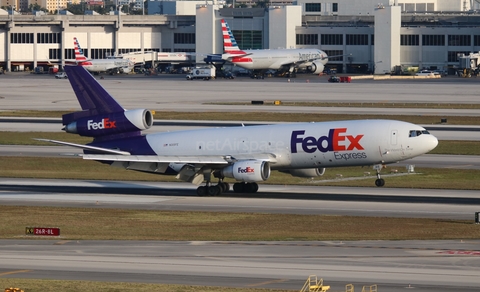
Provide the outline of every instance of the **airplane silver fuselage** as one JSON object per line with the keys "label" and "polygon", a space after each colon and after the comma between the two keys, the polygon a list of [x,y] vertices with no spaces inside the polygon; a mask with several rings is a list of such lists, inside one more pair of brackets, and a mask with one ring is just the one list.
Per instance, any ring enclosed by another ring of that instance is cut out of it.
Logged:
{"label": "airplane silver fuselage", "polygon": [[[229,60],[232,63],[240,67],[251,70],[270,69],[277,70],[289,64],[298,64],[297,68],[303,68],[309,66],[313,62],[317,62],[325,65],[328,61],[328,57],[326,53],[317,49],[277,49],[273,50],[243,50],[242,52],[249,55],[242,57],[235,57],[235,54],[231,54]],[[227,52],[224,57],[229,56]]]}
{"label": "airplane silver fuselage", "polygon": [[82,66],[84,66],[88,71],[93,72],[103,72],[114,69],[123,68],[133,69],[133,64],[126,59],[95,59],[97,60],[92,60],[84,62],[82,62]]}
{"label": "airplane silver fuselage", "polygon": [[294,123],[290,124],[208,129],[148,134],[147,141],[157,155],[185,155],[198,156],[219,155],[230,156],[234,159],[246,158],[262,160],[261,154],[268,154],[273,156],[271,169],[284,169],[353,166],[357,166],[392,163],[411,158],[428,152],[436,147],[438,143],[437,139],[420,126],[405,122],[388,120],[358,120],[356,121],[322,122],[318,123]]}

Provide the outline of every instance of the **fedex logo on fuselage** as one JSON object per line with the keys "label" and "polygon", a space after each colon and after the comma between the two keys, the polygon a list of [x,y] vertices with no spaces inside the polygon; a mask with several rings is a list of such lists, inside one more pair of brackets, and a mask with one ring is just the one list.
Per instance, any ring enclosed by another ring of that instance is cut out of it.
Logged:
{"label": "fedex logo on fuselage", "polygon": [[348,151],[356,149],[359,150],[364,150],[364,147],[360,143],[360,141],[364,135],[346,135],[347,128],[338,128],[334,129],[330,129],[328,135],[316,138],[312,136],[305,136],[305,130],[293,131],[291,137],[291,153],[298,153],[298,146],[300,145],[304,152],[309,153],[313,153],[318,150],[323,153],[333,151],[337,152],[342,151]]}
{"label": "fedex logo on fuselage", "polygon": [[88,130],[92,130],[109,129],[116,128],[116,121],[112,121],[108,118],[104,118],[99,122],[95,122],[92,120],[88,120],[87,123],[87,128]]}

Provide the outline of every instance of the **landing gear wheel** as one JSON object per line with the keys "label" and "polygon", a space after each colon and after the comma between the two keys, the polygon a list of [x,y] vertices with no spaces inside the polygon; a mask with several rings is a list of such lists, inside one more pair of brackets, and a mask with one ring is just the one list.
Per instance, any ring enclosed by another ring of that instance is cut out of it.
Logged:
{"label": "landing gear wheel", "polygon": [[244,183],[236,183],[233,185],[233,189],[235,193],[242,193],[246,190],[245,189],[246,184]]}
{"label": "landing gear wheel", "polygon": [[247,193],[256,193],[258,190],[258,184],[256,183],[248,183],[245,185],[244,192]]}
{"label": "landing gear wheel", "polygon": [[227,183],[223,182],[219,182],[218,185],[220,188],[222,193],[227,192],[230,190],[230,185]]}
{"label": "landing gear wheel", "polygon": [[197,195],[200,196],[206,196],[207,194],[207,188],[205,186],[201,186],[197,188]]}
{"label": "landing gear wheel", "polygon": [[241,182],[243,183],[236,183],[233,185],[233,189],[235,193],[255,193],[258,191],[258,187],[259,188],[257,183],[247,183]]}
{"label": "landing gear wheel", "polygon": [[209,196],[216,196],[221,195],[219,194],[223,191],[222,190],[218,185],[214,186],[209,186],[207,192]]}
{"label": "landing gear wheel", "polygon": [[375,185],[378,187],[382,187],[386,184],[385,183],[384,179],[380,178],[381,179],[377,179],[375,182]]}

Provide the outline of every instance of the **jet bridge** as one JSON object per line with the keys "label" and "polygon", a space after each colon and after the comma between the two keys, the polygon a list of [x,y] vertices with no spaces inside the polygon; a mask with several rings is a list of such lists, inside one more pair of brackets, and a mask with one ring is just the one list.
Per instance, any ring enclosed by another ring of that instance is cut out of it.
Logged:
{"label": "jet bridge", "polygon": [[476,53],[471,53],[468,55],[462,54],[458,55],[459,63],[459,69],[456,74],[460,77],[468,78],[474,76],[479,76],[480,74],[479,62],[480,56],[480,52]]}

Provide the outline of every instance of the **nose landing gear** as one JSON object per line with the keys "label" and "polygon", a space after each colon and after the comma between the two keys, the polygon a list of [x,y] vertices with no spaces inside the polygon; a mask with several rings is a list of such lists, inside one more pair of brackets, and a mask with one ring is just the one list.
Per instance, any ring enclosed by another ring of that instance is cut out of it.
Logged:
{"label": "nose landing gear", "polygon": [[381,164],[377,164],[376,166],[375,164],[373,168],[376,170],[377,174],[377,179],[375,181],[375,185],[378,187],[382,187],[386,184],[385,183],[384,179],[381,178],[380,173],[380,172],[383,167],[383,165]]}

